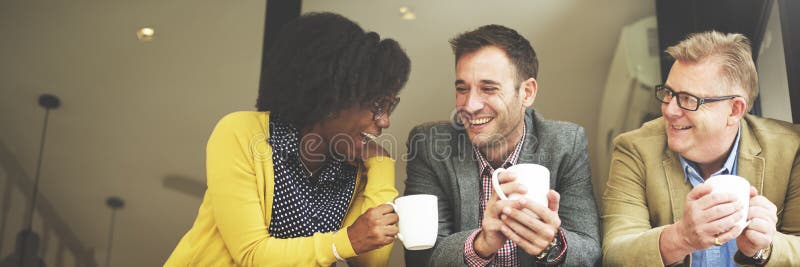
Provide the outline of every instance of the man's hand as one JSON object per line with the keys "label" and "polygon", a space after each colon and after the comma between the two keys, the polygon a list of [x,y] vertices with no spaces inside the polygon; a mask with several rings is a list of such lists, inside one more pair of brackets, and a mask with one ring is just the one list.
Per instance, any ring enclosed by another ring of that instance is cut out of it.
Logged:
{"label": "man's hand", "polygon": [[735,195],[730,193],[711,193],[712,189],[710,185],[702,184],[692,189],[687,196],[684,206],[682,219],[670,226],[662,232],[659,242],[662,258],[665,264],[675,263],[694,251],[707,249],[717,242],[724,243],[735,238],[741,230],[737,222],[743,217],[739,212],[743,207],[737,207]]}
{"label": "man's hand", "polygon": [[[503,223],[500,218],[500,214],[504,208],[511,205],[517,201],[510,200],[500,200],[496,193],[492,190],[492,195],[484,210],[481,228],[481,232],[476,237],[473,246],[475,251],[480,257],[487,258],[493,254],[503,246],[507,239],[502,233],[501,230]],[[512,183],[516,178],[511,172],[502,172],[498,177],[498,181],[501,185],[501,188],[506,195],[518,193],[519,194],[524,194],[528,191],[524,186],[518,183]]]}
{"label": "man's hand", "polygon": [[[516,201],[509,207],[504,207],[503,212],[502,219],[505,225],[501,227],[502,233],[510,239],[530,255],[539,255],[554,239],[557,233],[561,223],[558,213],[560,200],[560,196],[556,191],[550,190],[547,195],[548,201],[548,208],[526,198],[522,198]],[[525,209],[529,210],[532,214],[522,211]]]}
{"label": "man's hand", "polygon": [[765,197],[758,194],[757,189],[751,186],[749,207],[748,214],[749,226],[737,237],[737,245],[742,254],[749,257],[753,257],[758,250],[767,248],[772,243],[773,237],[776,232],[777,214],[777,207]]}

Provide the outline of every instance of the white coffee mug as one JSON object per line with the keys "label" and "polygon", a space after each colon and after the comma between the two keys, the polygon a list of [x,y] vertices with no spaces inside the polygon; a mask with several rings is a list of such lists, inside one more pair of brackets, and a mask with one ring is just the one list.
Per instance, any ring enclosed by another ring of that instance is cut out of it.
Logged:
{"label": "white coffee mug", "polygon": [[[507,169],[501,168],[496,169],[492,175],[492,184],[495,191],[502,200],[508,199],[515,200],[524,197],[529,199],[540,205],[547,207],[548,205],[547,193],[549,192],[550,174],[549,170],[544,166],[536,164],[516,164]],[[498,179],[499,174],[503,172],[509,172],[515,174],[516,178],[514,182],[522,184],[527,189],[527,193],[524,196],[519,194],[512,194],[507,196],[501,189]]]}
{"label": "white coffee mug", "polygon": [[740,232],[736,235],[741,234],[741,232],[748,224],[747,220],[749,207],[750,192],[751,184],[745,179],[735,175],[717,175],[709,178],[703,183],[710,185],[712,189],[712,193],[730,193],[737,196],[736,204],[741,208],[740,212],[742,216],[740,220],[736,223],[740,228]]}
{"label": "white coffee mug", "polygon": [[403,243],[406,249],[411,250],[421,250],[430,248],[434,246],[438,233],[438,198],[434,195],[422,194],[405,196],[395,199],[394,203],[390,202],[386,204],[392,205],[399,218],[398,226],[400,231],[397,236]]}

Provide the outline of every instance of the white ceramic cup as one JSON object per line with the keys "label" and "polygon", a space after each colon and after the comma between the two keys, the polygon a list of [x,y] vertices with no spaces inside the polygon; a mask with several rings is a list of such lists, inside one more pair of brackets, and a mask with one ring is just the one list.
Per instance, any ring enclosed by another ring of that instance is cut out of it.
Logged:
{"label": "white ceramic cup", "polygon": [[398,226],[400,231],[397,236],[403,243],[406,249],[411,250],[421,250],[433,247],[436,241],[438,230],[438,201],[437,196],[425,194],[403,196],[395,199],[394,204],[390,202],[386,204],[392,205],[399,218]]}
{"label": "white ceramic cup", "polygon": [[748,216],[750,193],[750,183],[744,178],[734,175],[719,175],[708,178],[704,183],[710,185],[712,189],[712,193],[730,193],[737,196],[736,202],[738,206],[743,208],[739,211],[742,215],[742,217],[737,223],[740,227],[740,232],[736,235],[741,234],[741,232],[748,224],[747,218]]}
{"label": "white ceramic cup", "polygon": [[[544,207],[548,207],[547,193],[549,192],[550,174],[549,170],[544,166],[536,164],[516,164],[507,169],[501,168],[496,169],[492,175],[492,184],[495,191],[502,200],[508,199],[515,200],[523,197],[527,198]],[[524,195],[516,194],[506,195],[501,188],[498,179],[499,174],[503,172],[510,172],[516,175],[514,182],[522,184],[527,189],[527,193]],[[529,213],[532,214],[532,212],[525,210]]]}

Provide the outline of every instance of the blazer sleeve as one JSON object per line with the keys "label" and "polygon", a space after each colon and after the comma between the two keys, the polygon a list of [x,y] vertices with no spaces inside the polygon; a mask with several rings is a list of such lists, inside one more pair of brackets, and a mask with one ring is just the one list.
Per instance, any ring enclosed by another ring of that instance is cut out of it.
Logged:
{"label": "blazer sleeve", "polygon": [[652,228],[650,223],[645,188],[645,170],[642,158],[629,140],[624,135],[617,138],[612,156],[608,182],[603,197],[604,208],[602,217],[603,225],[603,266],[663,266],[659,246],[659,238],[665,226]]}
{"label": "blazer sleeve", "polygon": [[[766,266],[800,266],[800,257],[796,256],[800,254],[800,155],[796,154],[794,158],[785,199],[783,206],[784,210],[780,215],[777,227],[777,231],[773,237],[773,244],[772,251]],[[742,264],[740,261],[736,263]],[[764,178],[769,179],[769,177]]]}
{"label": "blazer sleeve", "polygon": [[558,183],[556,189],[560,195],[559,216],[562,222],[562,228],[567,242],[567,248],[564,266],[592,266],[598,263],[601,255],[600,236],[600,222],[593,191],[587,145],[587,140],[583,128],[578,125],[571,145],[572,150],[567,153],[565,159],[559,169]]}
{"label": "blazer sleeve", "polygon": [[425,194],[430,194],[438,196],[438,212],[439,220],[437,241],[432,249],[414,251],[406,250],[405,255],[406,266],[465,266],[464,255],[464,245],[467,238],[475,229],[454,233],[456,215],[450,204],[452,196],[441,182],[432,165],[434,159],[445,160],[444,158],[439,159],[429,148],[433,145],[435,136],[427,135],[425,127],[419,126],[410,131],[408,142],[407,167],[407,177],[404,195]]}
{"label": "blazer sleeve", "polygon": [[[259,174],[256,164],[263,164],[262,160],[271,160],[271,154],[254,155],[254,150],[259,148],[253,146],[253,133],[242,129],[248,129],[247,125],[251,123],[246,116],[237,116],[233,114],[221,119],[210,138],[207,147],[207,167],[208,187],[206,197],[210,198],[213,216],[223,240],[236,264],[246,266],[278,265],[283,266],[329,266],[336,261],[331,245],[335,244],[340,257],[348,258],[356,256],[350,243],[345,226],[335,233],[317,233],[308,237],[282,239],[271,237],[268,231],[268,215],[266,209],[261,206],[261,197],[272,198],[272,196],[261,196],[258,179],[259,175],[264,175],[268,179],[273,179],[271,169],[265,174]],[[376,185],[368,185],[364,191],[364,195],[377,192],[376,197],[357,196],[347,215],[362,214],[367,208],[368,199],[379,200],[386,197],[388,190]],[[382,173],[374,176],[387,179],[385,170],[380,172],[377,168],[371,172]]]}

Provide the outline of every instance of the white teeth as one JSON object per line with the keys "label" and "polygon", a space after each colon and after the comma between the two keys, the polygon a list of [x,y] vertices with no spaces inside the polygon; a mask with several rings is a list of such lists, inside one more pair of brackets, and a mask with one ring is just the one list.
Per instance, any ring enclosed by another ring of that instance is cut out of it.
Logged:
{"label": "white teeth", "polygon": [[672,128],[675,129],[679,130],[683,130],[691,128],[691,126],[684,126],[672,125]]}
{"label": "white teeth", "polygon": [[364,132],[361,133],[361,134],[371,140],[373,140],[377,138],[377,136]]}
{"label": "white teeth", "polygon": [[473,125],[479,125],[487,123],[493,119],[491,118],[482,118],[478,119],[473,119],[468,122]]}

